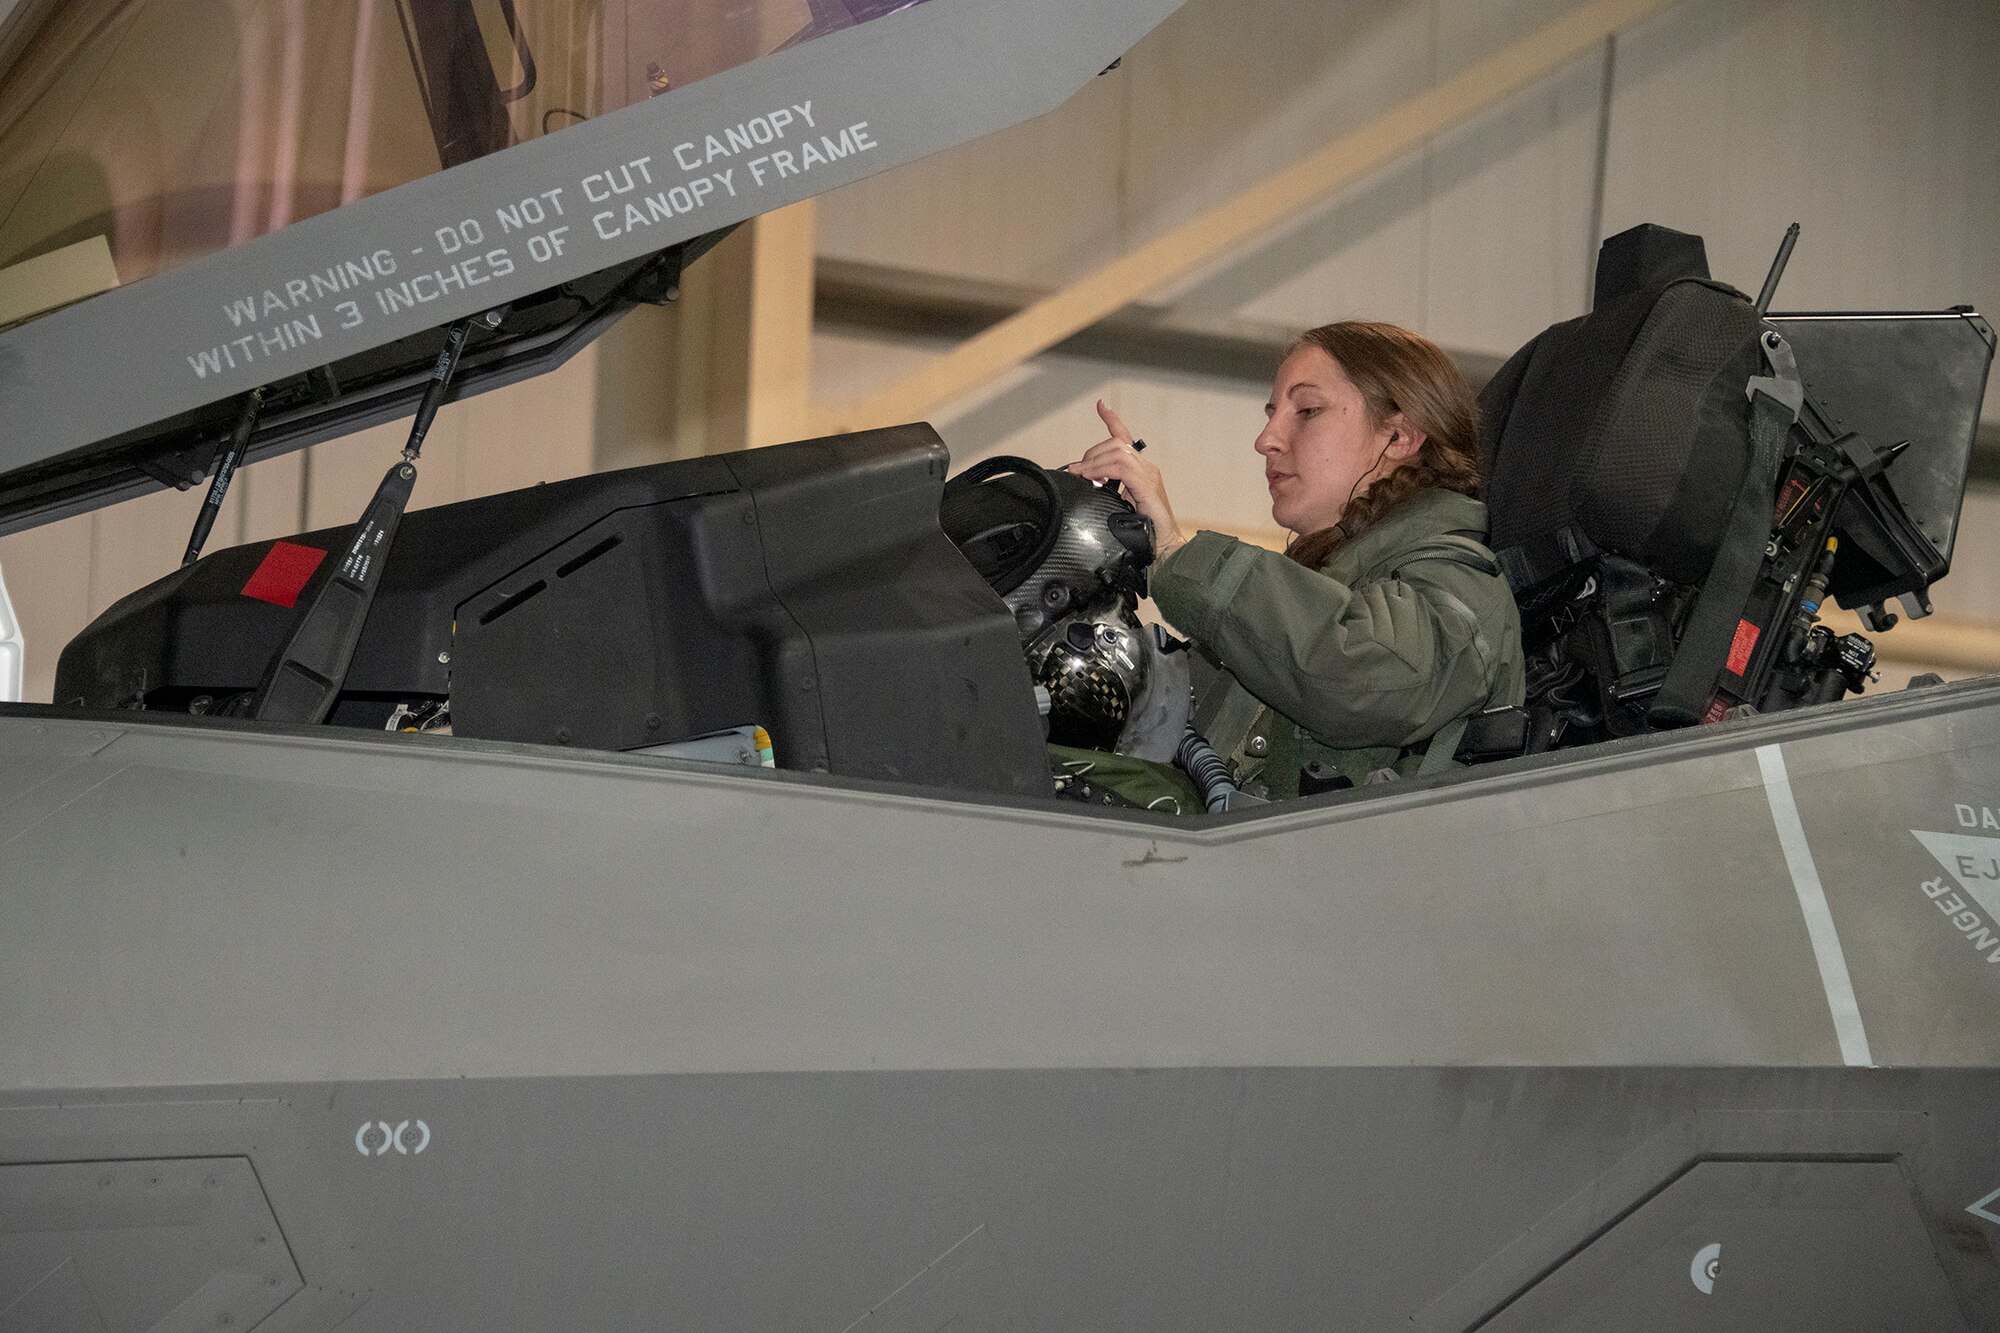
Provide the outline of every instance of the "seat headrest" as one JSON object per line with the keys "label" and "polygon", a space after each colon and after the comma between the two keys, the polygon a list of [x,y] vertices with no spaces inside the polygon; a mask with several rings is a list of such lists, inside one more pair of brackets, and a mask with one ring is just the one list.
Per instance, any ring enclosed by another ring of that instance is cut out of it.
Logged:
{"label": "seat headrest", "polygon": [[1596,271],[1593,308],[1601,309],[1617,298],[1640,291],[1659,288],[1682,278],[1710,278],[1703,238],[1653,224],[1642,224],[1606,239],[1600,249]]}

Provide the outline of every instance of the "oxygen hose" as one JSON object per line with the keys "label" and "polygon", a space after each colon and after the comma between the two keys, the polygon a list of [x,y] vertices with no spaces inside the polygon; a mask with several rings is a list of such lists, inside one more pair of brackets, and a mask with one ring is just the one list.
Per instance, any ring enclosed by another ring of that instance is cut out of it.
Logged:
{"label": "oxygen hose", "polygon": [[1183,734],[1176,752],[1176,761],[1192,778],[1210,814],[1220,813],[1230,808],[1233,800],[1240,804],[1244,796],[1234,779],[1230,766],[1190,724]]}

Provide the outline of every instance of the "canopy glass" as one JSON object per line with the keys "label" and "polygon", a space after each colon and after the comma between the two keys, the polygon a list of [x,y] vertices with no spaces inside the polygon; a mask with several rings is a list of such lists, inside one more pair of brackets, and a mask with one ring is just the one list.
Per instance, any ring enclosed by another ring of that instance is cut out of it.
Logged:
{"label": "canopy glass", "polygon": [[17,323],[117,282],[125,285],[409,181],[670,91],[790,46],[924,2],[920,0],[24,0],[0,7],[0,291],[14,275],[39,275],[39,291],[0,312],[0,325]]}

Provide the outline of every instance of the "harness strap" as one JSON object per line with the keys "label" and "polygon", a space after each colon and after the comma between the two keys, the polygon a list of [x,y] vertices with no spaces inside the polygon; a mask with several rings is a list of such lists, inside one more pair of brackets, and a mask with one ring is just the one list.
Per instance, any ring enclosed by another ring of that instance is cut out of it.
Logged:
{"label": "harness strap", "polygon": [[1786,438],[1798,414],[1802,393],[1790,349],[1779,334],[1767,330],[1763,337],[1765,356],[1775,375],[1749,381],[1751,457],[1716,556],[1696,600],[1663,681],[1648,710],[1648,721],[1657,728],[1690,726],[1701,722],[1711,700],[1744,610],[1766,558],[1776,480]]}
{"label": "harness strap", "polygon": [[1425,777],[1444,770],[1452,764],[1458,747],[1465,733],[1470,719],[1466,717],[1460,717],[1447,724],[1432,737],[1416,770],[1414,777]]}
{"label": "harness strap", "polygon": [[1599,550],[1577,526],[1567,525],[1552,532],[1544,533],[1498,551],[1496,556],[1513,592],[1519,596],[1555,579],[1599,554]]}

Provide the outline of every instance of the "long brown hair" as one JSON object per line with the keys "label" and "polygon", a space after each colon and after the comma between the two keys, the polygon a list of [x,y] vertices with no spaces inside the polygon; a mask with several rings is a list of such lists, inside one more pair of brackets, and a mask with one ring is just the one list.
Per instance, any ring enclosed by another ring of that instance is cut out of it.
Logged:
{"label": "long brown hair", "polygon": [[1286,550],[1288,557],[1317,570],[1340,545],[1360,534],[1423,489],[1445,489],[1476,497],[1480,491],[1477,401],[1462,373],[1446,353],[1426,338],[1401,326],[1369,321],[1341,321],[1306,330],[1287,350],[1287,356],[1307,346],[1317,347],[1333,359],[1362,395],[1370,427],[1378,427],[1398,413],[1427,438],[1417,454],[1349,499],[1337,524],[1295,537]]}

